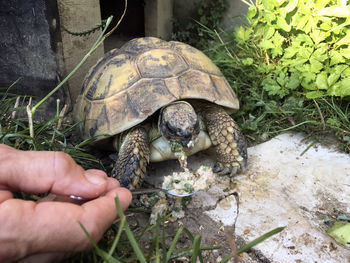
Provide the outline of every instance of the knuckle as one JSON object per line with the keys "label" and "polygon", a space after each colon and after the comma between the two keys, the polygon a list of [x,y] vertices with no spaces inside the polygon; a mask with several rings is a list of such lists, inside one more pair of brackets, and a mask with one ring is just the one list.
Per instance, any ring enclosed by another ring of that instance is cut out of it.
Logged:
{"label": "knuckle", "polygon": [[61,171],[66,171],[70,170],[72,166],[74,163],[73,159],[66,153],[62,152],[55,152],[54,155],[54,165],[56,169],[58,166]]}

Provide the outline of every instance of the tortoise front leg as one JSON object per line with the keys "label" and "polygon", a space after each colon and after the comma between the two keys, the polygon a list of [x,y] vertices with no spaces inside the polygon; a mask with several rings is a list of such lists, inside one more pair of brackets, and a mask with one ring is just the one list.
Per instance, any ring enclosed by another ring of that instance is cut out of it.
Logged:
{"label": "tortoise front leg", "polygon": [[207,128],[208,133],[215,148],[217,158],[217,162],[214,167],[213,171],[219,174],[230,174],[231,176],[235,174],[240,170],[244,170],[247,162],[247,146],[244,137],[240,131],[239,128],[232,118],[227,114],[223,108],[215,105],[207,105],[202,112],[203,118]]}
{"label": "tortoise front leg", "polygon": [[146,130],[142,127],[135,127],[129,131],[122,143],[119,152],[117,161],[115,166],[112,172],[112,176],[116,178],[120,182],[121,186],[126,187],[130,189],[138,188],[142,183],[144,179],[146,173],[146,169],[149,162],[150,151],[149,149],[148,136]]}

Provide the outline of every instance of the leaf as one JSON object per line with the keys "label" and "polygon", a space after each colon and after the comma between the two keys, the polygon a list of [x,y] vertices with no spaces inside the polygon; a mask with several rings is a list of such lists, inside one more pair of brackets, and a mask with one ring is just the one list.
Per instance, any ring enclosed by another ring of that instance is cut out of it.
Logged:
{"label": "leaf", "polygon": [[345,71],[348,67],[347,65],[343,65],[341,64],[336,66],[335,65],[334,69],[336,73],[342,74],[344,70]]}
{"label": "leaf", "polygon": [[313,46],[314,44],[311,38],[306,34],[298,34],[298,37],[297,35],[296,40],[300,42],[300,43],[304,43],[308,45]]}
{"label": "leaf", "polygon": [[306,94],[306,98],[310,99],[314,99],[319,98],[324,96],[324,92],[320,91],[310,91],[312,92],[307,92]]}
{"label": "leaf", "polygon": [[350,223],[346,222],[335,222],[333,226],[327,230],[327,233],[331,236],[338,242],[348,247],[350,247]]}
{"label": "leaf", "polygon": [[243,66],[244,65],[248,66],[246,65],[252,65],[254,61],[252,58],[244,58],[246,59],[242,59]]}
{"label": "leaf", "polygon": [[264,32],[264,36],[263,34],[264,39],[268,40],[269,39],[274,35],[275,31],[276,30],[272,27],[270,26],[266,26],[268,27],[265,27]]}
{"label": "leaf", "polygon": [[350,29],[346,31],[346,35],[342,38],[336,42],[335,41],[335,46],[350,45]]}
{"label": "leaf", "polygon": [[311,72],[316,73],[317,73],[323,69],[324,67],[324,65],[320,62],[318,60],[310,58],[312,59],[310,59],[310,63],[311,67],[310,68]]}
{"label": "leaf", "polygon": [[346,69],[341,72],[341,76],[342,78],[346,78],[350,77],[350,67],[347,67]]}
{"label": "leaf", "polygon": [[305,63],[309,60],[307,59],[301,58],[297,58],[299,59],[294,60],[292,66],[292,67],[296,67]]}
{"label": "leaf", "polygon": [[258,47],[263,48],[261,49],[266,50],[271,49],[275,47],[271,40],[264,40],[258,44]]}
{"label": "leaf", "polygon": [[332,30],[332,25],[331,27],[330,23],[323,22],[320,26],[320,30],[321,29],[325,31],[329,31]]}
{"label": "leaf", "polygon": [[328,77],[327,79],[328,85],[329,86],[335,85],[333,84],[340,78],[340,74],[338,73],[332,72]]}
{"label": "leaf", "polygon": [[296,8],[298,4],[298,0],[291,0],[293,1],[289,1],[288,5],[284,7],[284,8],[287,12],[288,13],[292,11]]}
{"label": "leaf", "polygon": [[300,65],[299,65],[295,67],[298,71],[303,72],[310,72],[308,73],[313,74],[317,72],[313,72],[311,71],[311,67],[310,63],[305,63]]}
{"label": "leaf", "polygon": [[313,48],[305,47],[300,49],[299,48],[298,56],[300,56],[302,58],[309,59],[311,55],[313,52]]}
{"label": "leaf", "polygon": [[318,10],[319,10],[325,7],[331,0],[317,0],[315,5],[315,9]]}
{"label": "leaf", "polygon": [[286,75],[282,72],[281,72],[276,79],[277,83],[281,86],[284,86],[286,81]]}
{"label": "leaf", "polygon": [[310,59],[314,59],[320,62],[322,62],[328,59],[328,44],[324,43],[320,44],[319,44],[317,49],[312,54]]}
{"label": "leaf", "polygon": [[336,83],[328,89],[327,94],[333,96],[339,96],[339,91],[341,84],[338,82]]}
{"label": "leaf", "polygon": [[239,42],[243,42],[247,41],[250,37],[250,30],[246,30],[243,26],[241,26],[237,29],[236,30],[234,35],[237,41]]}
{"label": "leaf", "polygon": [[274,48],[270,51],[272,51],[272,56],[275,57],[276,57],[283,54],[283,50],[282,47],[283,43],[285,40],[285,38],[278,33],[278,30],[271,39],[273,42]]}
{"label": "leaf", "polygon": [[340,24],[337,26],[331,29],[329,29],[329,32],[337,31],[342,28],[347,26],[350,25],[350,17],[348,17],[344,23]]}
{"label": "leaf", "polygon": [[347,59],[350,59],[350,44],[348,48],[346,48],[340,49],[340,51],[341,55]]}
{"label": "leaf", "polygon": [[283,58],[285,59],[289,59],[293,57],[294,57],[294,55],[300,50],[292,46],[291,46],[289,47],[284,50],[284,54]]}
{"label": "leaf", "polygon": [[329,89],[327,93],[330,95],[343,97],[348,96],[350,95],[350,77],[345,79],[344,79],[336,83]]}
{"label": "leaf", "polygon": [[283,91],[281,87],[275,80],[269,77],[265,79],[264,79],[262,83],[263,85],[263,89],[267,91],[269,95],[278,95],[281,97],[285,96],[288,92],[289,91]]}
{"label": "leaf", "polygon": [[[341,122],[338,120],[334,118],[328,118],[327,120],[327,124],[337,127],[340,127],[341,126]],[[332,220],[331,218],[330,222]]]}
{"label": "leaf", "polygon": [[310,36],[314,42],[315,44],[316,45],[317,45],[324,40],[330,35],[330,33],[318,30],[319,29],[314,29],[313,31],[312,29]]}
{"label": "leaf", "polygon": [[257,14],[257,9],[254,5],[250,5],[248,9],[247,16],[250,20],[251,19]]}
{"label": "leaf", "polygon": [[276,19],[276,15],[275,14],[268,11],[264,12],[263,15],[264,17],[268,23],[269,24],[271,25],[275,20]]}
{"label": "leaf", "polygon": [[348,6],[334,6],[332,7],[328,7],[320,9],[316,14],[318,16],[324,16],[339,17],[346,18],[350,16],[350,7]]}
{"label": "leaf", "polygon": [[330,65],[331,66],[342,63],[346,62],[345,61],[344,57],[337,51],[333,49],[329,52],[331,60]]}
{"label": "leaf", "polygon": [[265,8],[266,9],[270,11],[272,11],[274,8],[275,7],[279,6],[279,3],[275,0],[262,0],[262,3]]}
{"label": "leaf", "polygon": [[293,74],[289,79],[286,84],[286,87],[289,89],[293,90],[299,87],[300,83],[299,76],[297,74]]}
{"label": "leaf", "polygon": [[302,79],[301,84],[304,89],[311,90],[316,90],[317,88],[315,82],[316,75],[313,73],[307,72],[303,72],[302,75],[303,78]]}
{"label": "leaf", "polygon": [[344,79],[340,82],[341,84],[339,92],[339,95],[342,97],[349,96],[350,94],[350,77]]}
{"label": "leaf", "polygon": [[323,89],[327,90],[328,89],[327,74],[328,73],[322,72],[318,74],[316,78],[316,85],[318,89]]}
{"label": "leaf", "polygon": [[301,15],[299,16],[294,20],[293,24],[295,25],[296,29],[303,30],[307,22],[310,18],[310,16],[305,15]]}
{"label": "leaf", "polygon": [[287,32],[289,32],[291,29],[291,25],[290,25],[286,22],[285,18],[279,16],[277,19],[277,26],[281,29]]}

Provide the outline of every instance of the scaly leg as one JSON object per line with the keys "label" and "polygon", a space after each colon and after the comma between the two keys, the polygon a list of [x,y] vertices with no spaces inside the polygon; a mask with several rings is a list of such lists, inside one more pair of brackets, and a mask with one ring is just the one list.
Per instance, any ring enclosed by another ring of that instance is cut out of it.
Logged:
{"label": "scaly leg", "polygon": [[240,170],[244,170],[247,163],[247,147],[246,142],[237,125],[231,117],[226,113],[224,109],[216,105],[208,104],[201,111],[210,137],[215,149],[217,157],[217,162],[214,167],[213,171],[219,174],[230,174],[231,176],[235,174]]}
{"label": "scaly leg", "polygon": [[112,176],[118,179],[121,185],[130,189],[138,188],[142,183],[144,179],[146,173],[146,169],[149,162],[150,151],[149,149],[148,136],[146,130],[142,127],[137,127],[130,130],[123,141],[118,154],[118,159],[114,168],[112,172]]}

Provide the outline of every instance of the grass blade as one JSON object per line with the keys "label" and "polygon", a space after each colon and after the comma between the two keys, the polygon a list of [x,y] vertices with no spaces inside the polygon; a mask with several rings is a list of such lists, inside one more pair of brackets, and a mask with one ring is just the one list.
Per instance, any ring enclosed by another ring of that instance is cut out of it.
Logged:
{"label": "grass blade", "polygon": [[[146,263],[146,260],[141,249],[140,248],[132,232],[127,223],[126,223],[124,227],[125,232],[134,251],[138,259],[141,263]],[[118,214],[121,220],[124,218],[125,218],[125,214],[124,214],[122,209],[120,203],[118,196],[116,196],[115,199],[115,201],[117,209]]]}
{"label": "grass blade", "polygon": [[126,223],[126,219],[124,216],[121,220],[117,234],[117,235],[114,240],[108,254],[110,256],[112,256],[113,251],[114,252],[117,245],[121,236],[122,231],[123,231],[125,223]]}
{"label": "grass blade", "polygon": [[254,246],[262,242],[268,238],[282,231],[286,227],[280,227],[276,228],[255,239],[244,246],[237,251],[237,254],[241,254],[241,253],[245,252]]}
{"label": "grass blade", "polygon": [[[262,242],[268,238],[282,231],[285,227],[279,227],[272,230],[257,238],[245,245],[237,251],[237,253],[238,255],[249,250],[250,249],[254,246]],[[229,261],[233,256],[232,254],[229,254],[220,261],[220,263],[225,263]]]}
{"label": "grass blade", "polygon": [[98,247],[97,243],[95,241],[88,232],[81,222],[78,222],[80,226],[84,232],[87,236],[90,242],[93,246],[96,252],[103,260],[108,262],[111,263],[122,263],[122,262],[114,258],[109,256],[110,255]]}
{"label": "grass blade", "polygon": [[174,238],[166,255],[166,262],[168,262],[169,261],[174,250],[176,244],[178,240],[184,229],[184,227],[180,227],[176,233],[175,237]]}
{"label": "grass blade", "polygon": [[192,258],[191,263],[195,263],[197,262],[197,258],[201,252],[200,245],[201,240],[201,236],[197,234],[198,235],[195,235],[193,243],[193,247]]}

